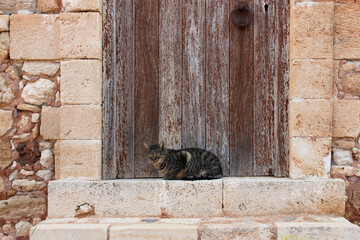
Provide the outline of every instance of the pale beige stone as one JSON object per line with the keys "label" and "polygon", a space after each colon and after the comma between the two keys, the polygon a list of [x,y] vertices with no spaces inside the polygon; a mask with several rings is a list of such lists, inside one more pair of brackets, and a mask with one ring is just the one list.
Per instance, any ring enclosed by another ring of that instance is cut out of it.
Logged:
{"label": "pale beige stone", "polygon": [[40,75],[44,74],[50,76],[52,76],[56,74],[60,68],[60,63],[56,62],[52,62],[36,61],[30,61],[32,62],[25,61],[22,70],[27,73],[33,75]]}
{"label": "pale beige stone", "polygon": [[101,139],[101,106],[97,105],[67,105],[60,108],[60,138],[65,140],[78,139],[84,140]]}
{"label": "pale beige stone", "polygon": [[31,237],[31,240],[63,240],[67,239],[76,240],[107,240],[107,230],[109,226],[108,224],[39,224],[31,229],[30,233]]}
{"label": "pale beige stone", "polygon": [[0,32],[5,31],[9,31],[9,24],[10,16],[8,15],[0,15]]}
{"label": "pale beige stone", "polygon": [[349,166],[351,165],[353,161],[352,154],[351,150],[339,148],[332,148],[332,160],[333,164],[341,166],[349,165]]}
{"label": "pale beige stone", "polygon": [[80,11],[97,11],[101,12],[102,6],[102,0],[64,0],[62,1],[63,5],[63,8],[67,11],[79,12]]}
{"label": "pale beige stone", "polygon": [[67,61],[61,62],[61,79],[60,77],[61,102],[65,104],[101,104],[102,76],[102,70],[101,61],[97,60],[74,60],[72,61]]}
{"label": "pale beige stone", "polygon": [[345,71],[346,72],[350,72],[354,70],[355,70],[356,66],[354,62],[348,61],[350,62],[348,62],[341,66],[341,69]]}
{"label": "pale beige stone", "polygon": [[222,180],[205,180],[201,181],[166,181],[166,205],[164,210],[166,215],[172,217],[187,217],[191,218],[195,217],[220,216],[222,213]]}
{"label": "pale beige stone", "polygon": [[0,192],[4,191],[4,182],[2,178],[0,176]]}
{"label": "pale beige stone", "polygon": [[57,0],[38,0],[38,7],[41,12],[47,13],[56,12],[60,10],[59,3],[59,1]]}
{"label": "pale beige stone", "polygon": [[55,140],[60,138],[60,108],[56,108],[44,106],[42,107],[41,122],[40,129],[40,133],[46,141],[47,140]]}
{"label": "pale beige stone", "polygon": [[60,50],[62,58],[91,58],[102,59],[102,26],[101,15],[98,13],[64,13],[60,15]]}
{"label": "pale beige stone", "polygon": [[45,199],[36,195],[27,194],[29,195],[16,195],[11,197],[7,200],[0,200],[0,217],[10,218],[14,218],[16,219],[29,217],[37,215],[37,216],[42,215],[46,213],[46,199]]}
{"label": "pale beige stone", "polygon": [[4,110],[0,109],[0,136],[6,135],[4,134],[12,127],[13,123],[13,116],[12,111]]}
{"label": "pale beige stone", "polygon": [[22,98],[28,103],[33,104],[40,105],[54,99],[55,97],[55,87],[56,87],[55,83],[50,80],[42,78],[40,78],[40,79],[33,83],[29,83],[25,86],[21,95]]}
{"label": "pale beige stone", "polygon": [[54,175],[53,171],[49,170],[39,170],[36,174],[36,176],[43,178],[46,182],[47,181],[51,180]]}
{"label": "pale beige stone", "polygon": [[360,23],[358,20],[360,17],[360,6],[357,2],[352,4],[335,4],[335,12],[334,35],[334,57],[337,59],[356,59],[360,58]]}
{"label": "pale beige stone", "polygon": [[0,73],[0,104],[7,104],[11,103],[14,99],[15,98],[14,94],[11,89],[6,82],[3,76]]}
{"label": "pale beige stone", "polygon": [[289,118],[289,129],[290,137],[306,137],[310,136],[319,137],[331,137],[331,100],[296,100],[298,99],[290,101]]}
{"label": "pale beige stone", "polygon": [[27,15],[21,15],[13,14],[10,18],[11,29],[10,34],[11,39],[10,46],[10,57],[13,59],[59,59],[59,32],[56,19],[56,15],[37,14]]}
{"label": "pale beige stone", "polygon": [[313,99],[329,99],[331,95],[333,64],[332,60],[293,60],[291,63],[290,77],[289,88],[289,93],[290,99],[298,98]]}
{"label": "pale beige stone", "polygon": [[27,115],[21,115],[17,123],[16,124],[17,128],[20,129],[20,130],[25,128],[28,127],[29,124],[31,124],[31,117]]}
{"label": "pale beige stone", "polygon": [[33,115],[32,113],[32,118],[31,119],[32,123],[38,123],[38,122],[40,118],[40,114],[38,113],[34,113]]}
{"label": "pale beige stone", "polygon": [[18,104],[17,107],[18,110],[27,111],[38,113],[42,112],[41,111],[41,108],[38,107],[34,105],[28,104]]}
{"label": "pale beige stone", "polygon": [[6,13],[15,13],[16,11],[16,1],[14,0],[9,0],[11,1],[4,0],[6,1],[2,0],[4,1],[0,1],[0,7],[1,11],[2,11]]}
{"label": "pale beige stone", "polygon": [[101,152],[102,146],[100,140],[64,140],[59,142],[55,147],[59,147],[59,156],[56,156],[56,165],[60,165],[57,169],[60,179],[69,178],[78,178],[93,179],[97,180],[101,179]]}
{"label": "pale beige stone", "polygon": [[0,42],[4,44],[8,49],[9,47],[10,41],[9,32],[0,32]]}
{"label": "pale beige stone", "polygon": [[16,224],[15,223],[16,235],[19,236],[28,236],[31,228],[32,226],[29,222],[23,221],[21,221]]}
{"label": "pale beige stone", "polygon": [[334,4],[331,2],[297,2],[292,4],[290,19],[290,59],[330,58],[332,58],[333,54],[333,18]]}
{"label": "pale beige stone", "polygon": [[9,166],[12,162],[11,157],[11,153],[10,148],[6,145],[2,139],[0,139],[0,171],[3,170]]}
{"label": "pale beige stone", "polygon": [[26,176],[30,176],[34,175],[34,171],[29,171],[22,169],[20,171],[21,174]]}
{"label": "pale beige stone", "polygon": [[223,211],[226,216],[243,216],[247,217],[252,216],[291,215],[294,214],[333,214],[338,215],[343,214],[345,205],[345,184],[343,180],[335,179],[294,180],[277,178],[256,177],[258,178],[223,178],[223,201],[224,207]]}
{"label": "pale beige stone", "polygon": [[354,147],[355,145],[355,139],[353,138],[341,138],[339,139],[333,139],[333,143],[334,147],[337,147],[346,149],[350,149]]}
{"label": "pale beige stone", "polygon": [[53,153],[51,149],[46,149],[41,152],[41,154],[40,161],[41,165],[47,168],[48,168],[52,169],[54,164],[54,158]]}
{"label": "pale beige stone", "polygon": [[15,190],[25,192],[35,191],[42,190],[46,185],[44,182],[32,180],[33,181],[30,181],[26,179],[17,179],[12,182],[12,188]]}
{"label": "pale beige stone", "polygon": [[123,179],[119,180],[97,181],[84,181],[64,180],[50,181],[48,187],[48,218],[54,218],[75,217],[77,206],[86,203],[94,206],[96,216],[109,217],[119,216],[124,217],[156,217],[161,215],[161,209],[164,205],[164,198],[163,194],[165,190],[165,181],[158,179]]}
{"label": "pale beige stone", "polygon": [[190,240],[198,240],[197,225],[173,224],[155,223],[153,224],[136,224],[126,225],[112,226],[110,229],[110,240],[123,239],[141,240],[142,239],[162,239],[181,240],[185,239]]}
{"label": "pale beige stone", "polygon": [[19,13],[26,13],[24,14],[34,13],[36,10],[36,0],[16,0],[16,11]]}
{"label": "pale beige stone", "polygon": [[305,138],[290,138],[290,155],[289,170],[289,174],[292,179],[300,179],[314,177],[321,177],[326,178],[330,176],[331,156],[331,139],[323,138],[322,139],[312,138],[307,139]]}
{"label": "pale beige stone", "polygon": [[331,174],[334,175],[353,176],[354,176],[354,168],[350,166],[332,166],[331,169]]}
{"label": "pale beige stone", "polygon": [[40,141],[39,145],[41,150],[44,149],[49,149],[53,147],[53,143],[49,141]]}
{"label": "pale beige stone", "polygon": [[5,44],[2,42],[0,42],[0,60],[4,60],[8,59],[9,53],[9,47]]}
{"label": "pale beige stone", "polygon": [[9,66],[8,67],[5,71],[5,72],[9,74],[12,80],[17,81],[21,80],[20,79],[20,75],[18,67],[14,64]]}
{"label": "pale beige stone", "polygon": [[351,94],[351,95],[360,97],[360,73],[358,72],[354,73],[349,73],[345,75],[342,79],[342,84],[343,90],[345,94]]}
{"label": "pale beige stone", "polygon": [[332,133],[332,137],[352,137],[356,138],[360,132],[360,100],[340,100],[333,102],[333,120]]}

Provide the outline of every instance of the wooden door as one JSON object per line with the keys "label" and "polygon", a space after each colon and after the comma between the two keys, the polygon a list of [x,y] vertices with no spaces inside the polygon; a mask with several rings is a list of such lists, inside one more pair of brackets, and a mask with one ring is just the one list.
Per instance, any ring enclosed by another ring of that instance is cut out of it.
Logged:
{"label": "wooden door", "polygon": [[289,10],[288,1],[278,0],[242,0],[248,5],[253,17],[249,27],[239,27],[230,22],[230,14],[240,1],[233,0],[105,0],[103,9],[104,23],[103,43],[104,47],[103,123],[103,179],[157,177],[158,173],[154,167],[146,161],[142,142],[153,144],[163,140],[169,148],[199,147],[212,151],[220,158],[225,176],[288,176],[288,170],[288,26]]}

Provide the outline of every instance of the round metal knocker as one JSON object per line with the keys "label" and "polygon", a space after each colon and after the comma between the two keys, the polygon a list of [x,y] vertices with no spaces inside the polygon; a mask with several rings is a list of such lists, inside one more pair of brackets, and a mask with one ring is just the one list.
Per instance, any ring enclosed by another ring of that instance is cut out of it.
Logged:
{"label": "round metal knocker", "polygon": [[242,2],[241,2],[236,5],[236,6],[232,11],[230,15],[230,19],[233,24],[239,27],[243,28],[249,25],[251,22],[253,18],[253,16],[252,12],[250,8],[246,3]]}

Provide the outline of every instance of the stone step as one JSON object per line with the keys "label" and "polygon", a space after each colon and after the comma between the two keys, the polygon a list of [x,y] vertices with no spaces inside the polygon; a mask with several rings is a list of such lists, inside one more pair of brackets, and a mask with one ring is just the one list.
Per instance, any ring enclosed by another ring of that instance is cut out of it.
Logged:
{"label": "stone step", "polygon": [[311,240],[353,240],[360,239],[360,228],[341,217],[334,218],[326,216],[309,216],[291,217],[273,217],[220,218],[198,219],[182,219],[178,218],[174,219],[148,218],[113,218],[49,219],[37,225],[31,229],[30,236],[30,240],[66,240],[70,239],[75,240],[121,240],[125,239],[138,240],[142,239],[151,240],[169,239],[174,240],[198,240],[245,239],[254,240],[285,239],[300,240],[304,239]]}
{"label": "stone step", "polygon": [[99,217],[158,217],[181,218],[228,217],[279,215],[320,214],[328,214],[342,216],[344,212],[345,202],[345,185],[343,180],[335,179],[293,180],[282,178],[260,177],[252,178],[226,178],[215,180],[191,181],[167,181],[160,179],[144,179],[96,181],[76,180],[60,180],[50,182],[48,192],[48,218],[67,218],[76,216],[81,205],[85,205],[90,208],[89,215],[93,214]]}

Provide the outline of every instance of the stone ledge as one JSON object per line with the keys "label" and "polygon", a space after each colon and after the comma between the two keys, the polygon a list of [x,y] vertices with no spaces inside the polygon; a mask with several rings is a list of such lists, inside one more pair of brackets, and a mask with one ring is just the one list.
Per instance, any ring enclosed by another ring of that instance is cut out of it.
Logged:
{"label": "stone ledge", "polygon": [[103,217],[166,217],[182,218],[187,217],[195,218],[200,217],[229,216],[257,216],[277,214],[329,214],[338,216],[343,214],[345,205],[345,185],[342,180],[336,179],[293,180],[281,178],[260,177],[262,178],[225,178],[218,180],[192,181],[167,181],[160,179],[131,179],[100,181],[62,180],[49,182],[49,196],[48,217],[53,218],[74,217],[76,213],[75,209],[80,205],[86,203],[94,206],[96,216]]}

